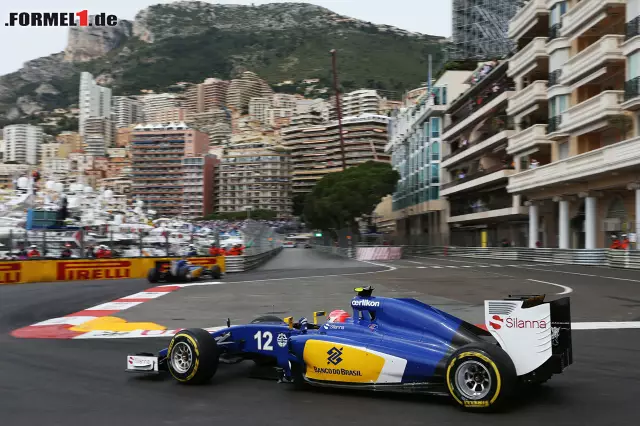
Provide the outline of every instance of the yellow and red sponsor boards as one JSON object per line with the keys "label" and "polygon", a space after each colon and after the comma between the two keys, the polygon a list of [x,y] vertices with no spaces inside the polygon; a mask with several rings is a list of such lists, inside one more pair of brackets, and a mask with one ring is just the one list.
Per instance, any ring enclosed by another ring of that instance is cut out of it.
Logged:
{"label": "yellow and red sponsor boards", "polygon": [[[86,259],[0,261],[0,285],[7,284],[86,280],[100,280],[138,278],[146,278],[149,270],[155,266],[156,261],[171,261],[177,258],[150,258]],[[223,273],[225,269],[224,257],[195,257],[187,259],[193,264],[210,268],[214,265],[218,265]]]}

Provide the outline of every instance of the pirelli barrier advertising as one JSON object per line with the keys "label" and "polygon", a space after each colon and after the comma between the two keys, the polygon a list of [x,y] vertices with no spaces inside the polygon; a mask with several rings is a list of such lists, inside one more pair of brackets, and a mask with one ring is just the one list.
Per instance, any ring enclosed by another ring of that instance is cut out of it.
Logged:
{"label": "pirelli barrier advertising", "polygon": [[[178,258],[149,258],[84,259],[0,261],[0,285],[8,284],[86,280],[106,280],[113,279],[146,278],[150,269],[154,267],[156,261],[170,261]],[[225,273],[225,264],[224,257],[193,257],[188,259],[191,264],[204,266],[209,268],[217,264]]]}

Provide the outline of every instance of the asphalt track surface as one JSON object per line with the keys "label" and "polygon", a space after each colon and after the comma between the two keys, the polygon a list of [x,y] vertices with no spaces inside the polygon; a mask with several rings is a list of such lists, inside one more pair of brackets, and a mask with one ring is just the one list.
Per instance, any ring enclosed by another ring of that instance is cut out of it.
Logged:
{"label": "asphalt track surface", "polygon": [[[519,394],[513,408],[503,413],[486,415],[462,411],[445,398],[328,390],[297,392],[286,385],[250,378],[250,363],[221,367],[212,384],[196,387],[182,386],[167,378],[142,378],[123,373],[125,354],[145,350],[154,351],[166,346],[167,339],[63,340],[17,339],[7,334],[14,329],[74,312],[146,289],[150,285],[143,280],[29,284],[0,287],[0,424],[37,425],[204,425],[221,424],[244,425],[403,425],[541,425],[638,425],[636,405],[640,384],[640,329],[573,331],[574,365],[542,387]],[[393,268],[326,256],[306,249],[288,249],[256,271],[224,277],[224,285],[188,288],[125,312],[133,320],[152,320],[168,326],[216,326],[226,315],[239,322],[265,313],[309,315],[312,310],[346,307],[354,286],[373,284],[378,294],[415,297],[472,320],[481,315],[482,300],[520,293],[560,293],[571,289],[573,321],[640,321],[640,273],[632,271],[570,266],[537,265],[518,262],[444,257],[409,258],[385,263]]]}

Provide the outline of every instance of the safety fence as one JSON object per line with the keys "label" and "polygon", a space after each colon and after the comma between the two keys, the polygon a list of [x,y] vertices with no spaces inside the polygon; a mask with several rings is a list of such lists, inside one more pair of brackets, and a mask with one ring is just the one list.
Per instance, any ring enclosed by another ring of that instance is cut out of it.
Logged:
{"label": "safety fence", "polygon": [[[147,278],[150,269],[156,266],[156,261],[170,261],[178,258],[128,258],[88,260],[84,259],[64,260],[36,260],[0,261],[0,284],[14,284],[44,282],[55,282],[85,280],[101,280]],[[226,263],[224,257],[189,257],[189,263],[210,268],[214,265],[218,265],[222,272],[226,272]]]}
{"label": "safety fence", "polygon": [[226,264],[226,272],[231,273],[248,271],[261,265],[282,251],[282,247],[278,247],[271,250],[264,251],[260,253],[251,255],[235,256],[225,257]]}
{"label": "safety fence", "polygon": [[456,257],[518,261],[540,263],[569,264],[634,269],[640,269],[640,251],[601,249],[568,249],[546,248],[521,248],[513,247],[497,248],[461,247],[403,246],[403,256],[420,255],[440,255]]}
{"label": "safety fence", "polygon": [[344,248],[336,246],[314,244],[312,247],[315,250],[320,252],[334,255],[343,257],[354,258],[355,256],[355,248],[352,247],[348,248]]}

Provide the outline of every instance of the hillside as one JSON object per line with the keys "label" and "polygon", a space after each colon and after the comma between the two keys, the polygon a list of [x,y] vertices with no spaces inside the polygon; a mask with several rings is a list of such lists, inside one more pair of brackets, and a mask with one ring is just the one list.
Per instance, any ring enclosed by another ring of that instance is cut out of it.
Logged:
{"label": "hillside", "polygon": [[200,82],[206,77],[233,78],[239,71],[252,70],[272,84],[288,80],[319,78],[324,86],[330,85],[330,49],[338,49],[340,79],[345,90],[367,87],[393,91],[397,96],[424,81],[427,73],[427,54],[433,54],[435,67],[443,60],[441,38],[412,33],[389,26],[377,25],[338,15],[326,9],[314,5],[290,3],[257,6],[215,5],[199,2],[179,2],[166,5],[152,6],[138,13],[133,23],[122,21],[118,28],[105,30],[72,28],[66,52],[28,62],[21,71],[0,77],[0,118],[5,122],[23,119],[40,110],[70,105],[77,102],[79,73],[84,70],[92,72],[101,83],[113,87],[115,94],[137,94],[142,89],[163,90],[177,81]]}

